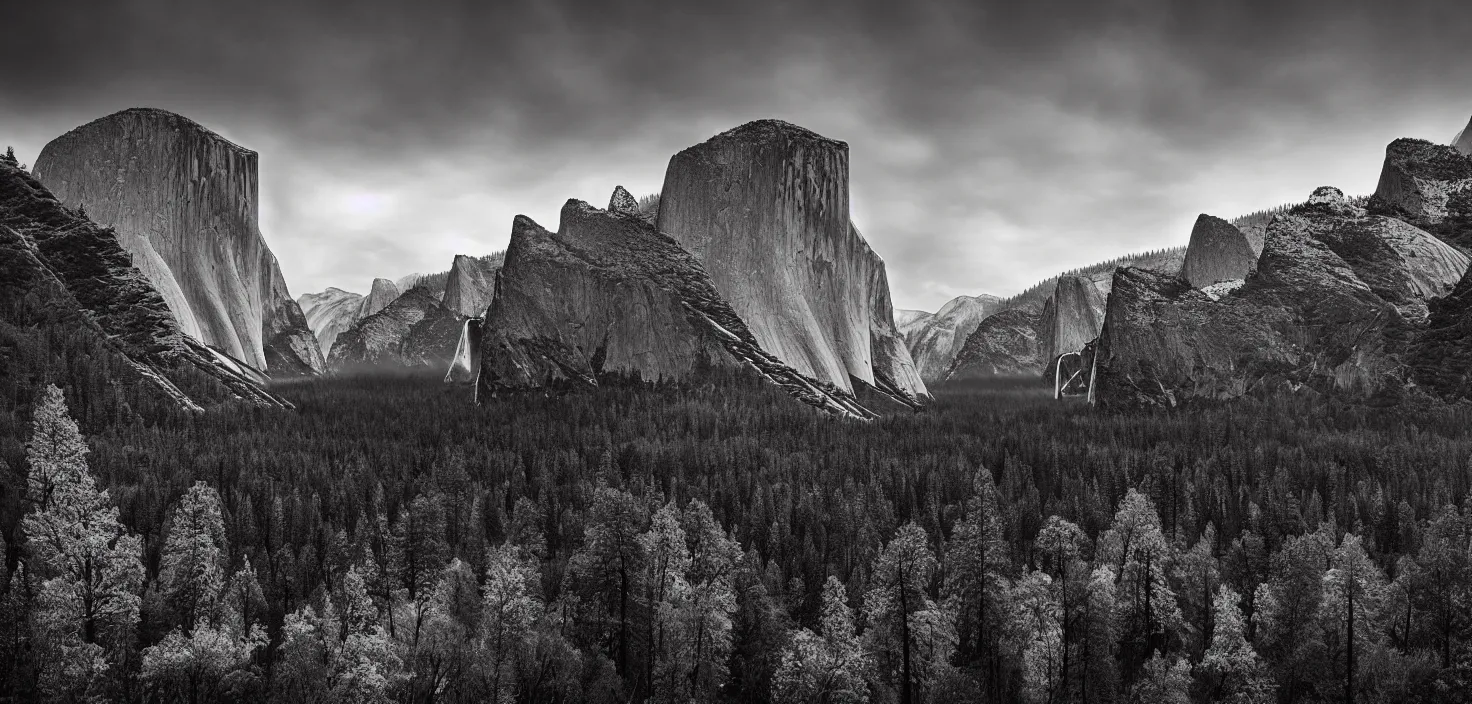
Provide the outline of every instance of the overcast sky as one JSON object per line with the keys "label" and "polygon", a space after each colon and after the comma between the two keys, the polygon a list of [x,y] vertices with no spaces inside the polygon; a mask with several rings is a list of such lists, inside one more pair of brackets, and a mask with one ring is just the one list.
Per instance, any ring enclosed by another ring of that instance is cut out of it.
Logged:
{"label": "overcast sky", "polygon": [[127,107],[154,106],[186,115],[261,154],[262,227],[295,295],[334,286],[365,293],[372,277],[444,270],[456,253],[483,254],[505,247],[513,215],[523,213],[554,229],[561,204],[572,196],[603,206],[616,183],[639,195],[658,190],[670,155],[751,118],[778,117],[850,143],[853,219],[887,263],[896,307],[934,309],[957,294],[1012,293],[1057,271],[1135,251],[1184,244],[1198,212],[1229,216],[1304,198],[1319,184],[1365,194],[1373,189],[1386,143],[1403,135],[1448,142],[1472,115],[1472,4],[1447,0],[1296,0],[1250,1],[1090,0],[811,2],[772,0],[721,2],[391,2],[372,0],[219,3],[153,0],[42,1],[8,9],[0,54],[0,138],[30,162],[48,140],[84,122]]}

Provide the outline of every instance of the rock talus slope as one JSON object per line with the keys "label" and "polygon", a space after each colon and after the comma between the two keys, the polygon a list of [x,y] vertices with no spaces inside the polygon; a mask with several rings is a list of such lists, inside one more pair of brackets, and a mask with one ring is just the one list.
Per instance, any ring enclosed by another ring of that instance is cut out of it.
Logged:
{"label": "rock talus slope", "polygon": [[1304,204],[1276,217],[1268,228],[1262,256],[1242,287],[1213,300],[1181,278],[1123,269],[1117,274],[1100,343],[1098,400],[1106,405],[1173,404],[1192,398],[1233,398],[1257,388],[1301,387],[1363,399],[1397,397],[1407,382],[1406,354],[1427,324],[1430,302],[1451,292],[1468,269],[1468,256],[1434,237],[1397,219],[1373,215],[1349,203],[1337,189],[1321,188]]}
{"label": "rock talus slope", "polygon": [[748,366],[802,401],[838,414],[867,418],[873,416],[847,392],[797,372],[763,348],[745,323],[721,295],[697,259],[638,215],[600,210],[581,201],[571,200],[562,208],[558,232],[547,231],[525,216],[516,217],[504,266],[497,278],[497,289],[482,328],[477,397],[483,400],[499,392],[568,383],[596,386],[601,376],[615,374],[651,380],[693,379],[706,368]]}
{"label": "rock talus slope", "polygon": [[[716,287],[750,329],[761,346],[794,369],[847,392],[853,389],[852,378],[873,386],[877,384],[872,334],[875,327],[894,328],[894,320],[876,321],[874,303],[879,293],[867,290],[878,278],[874,269],[883,265],[849,222],[849,145],[775,119],[745,124],[672,156],[661,193],[657,229],[672,237],[701,262]],[[877,370],[914,400],[928,395],[906,351],[894,350],[889,369]]]}
{"label": "rock talus slope", "polygon": [[[0,278],[0,299],[8,303],[0,311],[11,316],[10,323],[30,328],[43,322],[61,327],[64,334],[88,336],[96,340],[96,354],[124,364],[131,379],[148,385],[177,406],[192,410],[234,400],[264,407],[287,408],[290,404],[259,386],[264,379],[247,366],[197,341],[182,330],[166,302],[143,272],[134,267],[116,232],[100,226],[69,209],[33,177],[0,158]],[[23,373],[18,360],[6,360],[6,373]]]}
{"label": "rock talus slope", "polygon": [[69,206],[83,206],[90,217],[117,230],[119,240],[164,298],[184,332],[259,369],[292,373],[319,373],[325,364],[295,301],[288,295],[276,260],[259,232],[257,155],[226,140],[189,119],[160,110],[130,109],[90,122],[48,143],[35,164],[35,175]]}

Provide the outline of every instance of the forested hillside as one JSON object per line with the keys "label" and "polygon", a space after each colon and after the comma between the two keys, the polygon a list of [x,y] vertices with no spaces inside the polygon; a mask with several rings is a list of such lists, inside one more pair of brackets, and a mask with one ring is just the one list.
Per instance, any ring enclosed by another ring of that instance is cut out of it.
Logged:
{"label": "forested hillside", "polygon": [[8,386],[0,407],[0,521],[5,547],[0,623],[0,698],[133,701],[906,702],[1466,701],[1472,681],[1472,518],[1467,512],[1472,411],[1462,406],[1379,410],[1308,399],[1262,399],[1183,412],[1111,414],[1064,402],[1027,383],[939,387],[935,407],[867,423],[832,419],[744,376],[691,387],[612,382],[595,394],[505,396],[477,409],[464,389],[413,376],[304,381],[277,388],[298,410],[136,414],[103,379],[55,376],[64,388],[46,392],[43,378]]}

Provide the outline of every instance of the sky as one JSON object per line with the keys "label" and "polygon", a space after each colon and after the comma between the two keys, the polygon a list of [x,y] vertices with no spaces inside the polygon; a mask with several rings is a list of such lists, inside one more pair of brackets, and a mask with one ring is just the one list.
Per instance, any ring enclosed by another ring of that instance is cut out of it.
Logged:
{"label": "sky", "polygon": [[1316,185],[1335,185],[1352,194],[1372,192],[1387,143],[1403,135],[1448,143],[1472,115],[1472,4],[1445,0],[1306,0],[1183,2],[1179,0],[933,0],[866,2],[759,0],[699,2],[484,2],[73,0],[8,7],[0,55],[0,140],[31,162],[47,141],[80,124],[124,108],[146,106],[179,112],[260,154],[261,226],[295,296],[332,286],[365,293],[372,278],[445,270],[456,254],[485,254],[505,247],[516,213],[554,229],[562,202],[575,197],[602,206],[618,183],[639,195],[659,190],[670,155],[754,118],[781,118],[850,144],[852,219],[887,264],[895,307],[934,310],[956,295],[1011,294],[1059,271],[1142,250],[1184,245],[1198,213],[1229,217],[1306,198]]}

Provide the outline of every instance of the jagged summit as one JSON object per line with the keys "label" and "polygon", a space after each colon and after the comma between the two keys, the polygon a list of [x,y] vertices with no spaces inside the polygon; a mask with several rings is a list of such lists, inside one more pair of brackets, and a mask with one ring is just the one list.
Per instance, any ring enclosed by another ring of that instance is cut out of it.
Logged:
{"label": "jagged summit", "polygon": [[1257,256],[1247,236],[1237,227],[1226,221],[1203,213],[1198,218],[1192,230],[1181,273],[1195,288],[1202,289],[1221,282],[1243,279],[1255,265]]}

